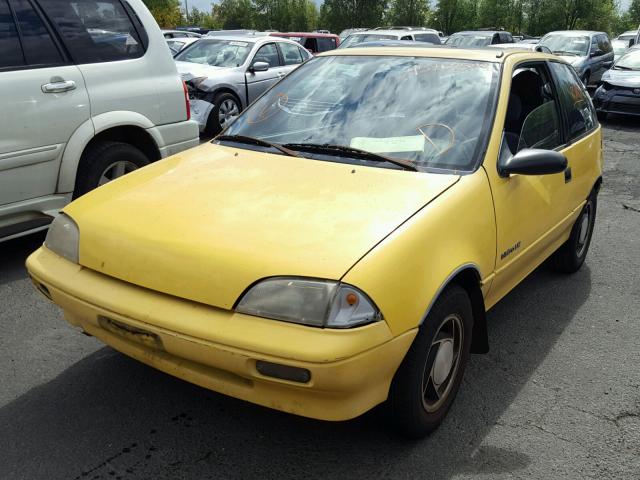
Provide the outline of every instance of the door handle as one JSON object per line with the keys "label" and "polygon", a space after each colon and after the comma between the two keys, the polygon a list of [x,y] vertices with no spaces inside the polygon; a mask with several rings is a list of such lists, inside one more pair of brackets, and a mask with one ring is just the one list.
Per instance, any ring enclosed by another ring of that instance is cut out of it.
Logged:
{"label": "door handle", "polygon": [[76,83],[71,80],[66,81],[64,80],[56,81],[42,85],[41,89],[43,93],[60,93],[65,92],[76,89]]}
{"label": "door handle", "polygon": [[279,72],[277,73],[278,77],[282,78],[282,77],[286,76],[286,73],[282,72]]}
{"label": "door handle", "polygon": [[564,172],[564,178],[565,184],[571,182],[572,178],[572,174],[571,167],[567,167]]}

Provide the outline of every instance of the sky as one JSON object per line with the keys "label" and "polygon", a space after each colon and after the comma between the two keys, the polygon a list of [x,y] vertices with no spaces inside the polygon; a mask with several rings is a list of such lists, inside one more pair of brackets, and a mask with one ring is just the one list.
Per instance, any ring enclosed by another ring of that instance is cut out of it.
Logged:
{"label": "sky", "polygon": [[[187,0],[190,9],[194,7],[199,8],[197,9],[208,11],[212,3],[217,3],[210,0]],[[620,0],[621,9],[626,10],[630,6],[631,0]],[[319,7],[322,2],[322,0],[313,0]],[[185,0],[181,0],[183,5]]]}

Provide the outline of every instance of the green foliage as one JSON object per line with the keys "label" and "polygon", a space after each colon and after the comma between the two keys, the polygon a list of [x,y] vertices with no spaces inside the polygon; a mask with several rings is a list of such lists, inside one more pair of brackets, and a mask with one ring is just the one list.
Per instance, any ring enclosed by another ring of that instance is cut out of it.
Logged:
{"label": "green foliage", "polygon": [[429,16],[429,4],[427,0],[392,0],[385,15],[385,23],[389,25],[406,26],[426,26]]}
{"label": "green foliage", "polygon": [[180,0],[144,0],[161,27],[171,27],[187,23],[209,28],[237,29],[242,28],[263,30],[272,29],[283,31],[309,31],[319,28],[325,28],[337,33],[347,28],[392,25],[428,26],[442,30],[449,34],[462,30],[493,27],[502,28],[517,34],[541,35],[550,31],[565,29],[585,29],[606,31],[613,35],[628,29],[637,28],[640,23],[640,0],[632,0],[629,12],[620,12],[616,0],[436,0],[433,10],[431,0],[324,0],[319,12],[313,0],[221,0],[217,3],[213,3],[210,11],[202,11],[195,8],[190,9],[188,19],[180,12]]}

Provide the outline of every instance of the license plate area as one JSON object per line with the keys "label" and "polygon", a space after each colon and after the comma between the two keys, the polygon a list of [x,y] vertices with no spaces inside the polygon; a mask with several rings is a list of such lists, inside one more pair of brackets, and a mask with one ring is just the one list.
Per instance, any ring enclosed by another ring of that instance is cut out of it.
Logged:
{"label": "license plate area", "polygon": [[98,316],[98,323],[103,329],[132,341],[143,344],[148,347],[157,349],[164,350],[160,337],[156,334],[124,323],[104,316]]}

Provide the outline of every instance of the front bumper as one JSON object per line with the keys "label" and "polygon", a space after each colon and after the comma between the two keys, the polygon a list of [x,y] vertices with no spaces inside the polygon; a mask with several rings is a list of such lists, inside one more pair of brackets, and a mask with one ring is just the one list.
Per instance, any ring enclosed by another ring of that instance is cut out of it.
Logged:
{"label": "front bumper", "polygon": [[640,116],[640,93],[636,94],[630,89],[620,89],[614,88],[609,90],[605,90],[601,86],[595,93],[593,101],[595,107],[598,112]]}
{"label": "front bumper", "polygon": [[[413,330],[394,338],[384,322],[348,330],[333,330],[314,328],[248,316],[180,299],[123,282],[72,263],[43,247],[29,257],[27,267],[37,288],[63,309],[67,321],[123,353],[155,368],[208,389],[261,405],[299,415],[325,420],[346,420],[360,415],[386,399],[392,378],[417,333]],[[309,383],[299,383],[265,376],[256,371],[257,360],[306,369],[312,374]]]}

